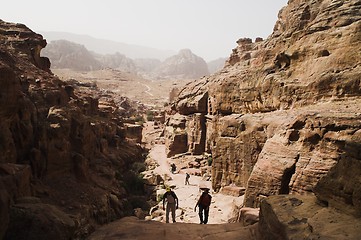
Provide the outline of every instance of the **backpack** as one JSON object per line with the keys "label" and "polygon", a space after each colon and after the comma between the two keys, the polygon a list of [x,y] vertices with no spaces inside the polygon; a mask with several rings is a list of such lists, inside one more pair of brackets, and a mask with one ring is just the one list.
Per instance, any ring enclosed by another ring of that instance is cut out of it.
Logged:
{"label": "backpack", "polygon": [[208,194],[202,194],[202,196],[201,196],[199,204],[203,205],[201,206],[206,206],[206,207],[210,206],[211,202],[211,196]]}
{"label": "backpack", "polygon": [[172,193],[168,192],[170,193],[167,192],[166,194],[166,198],[168,203],[175,203],[175,199]]}

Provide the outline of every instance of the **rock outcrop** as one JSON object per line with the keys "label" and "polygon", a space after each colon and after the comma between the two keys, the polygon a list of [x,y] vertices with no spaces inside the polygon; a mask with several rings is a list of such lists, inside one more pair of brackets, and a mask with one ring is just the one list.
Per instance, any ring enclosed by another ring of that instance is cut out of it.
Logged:
{"label": "rock outcrop", "polygon": [[46,46],[42,52],[42,56],[43,55],[51,60],[52,68],[66,68],[75,70],[80,71],[84,71],[99,70],[102,66],[101,62],[96,59],[95,56],[82,45],[72,42],[64,40],[51,41],[47,46]]}
{"label": "rock outcrop", "polygon": [[[361,199],[360,194],[361,154],[360,149],[361,113],[361,6],[359,1],[315,1],[295,0],[290,2],[280,12],[272,34],[266,40],[242,38],[237,41],[238,46],[234,49],[224,68],[216,74],[202,78],[187,85],[180,93],[169,112],[169,118],[165,136],[170,155],[180,153],[171,149],[175,142],[176,136],[181,134],[183,141],[177,142],[177,149],[183,149],[194,154],[204,151],[212,154],[212,174],[213,188],[218,190],[226,186],[233,185],[246,188],[244,205],[248,207],[259,207],[263,200],[270,196],[283,194],[298,195],[316,195],[318,200],[331,209],[347,212],[351,216],[359,217]],[[175,124],[173,119],[184,119],[181,125]],[[264,221],[274,221],[265,217]]]}
{"label": "rock outcrop", "polygon": [[22,24],[8,23],[0,20],[0,183],[0,239],[83,239],[93,231],[97,226],[132,213],[135,206],[127,199],[133,196],[134,177],[139,173],[135,173],[134,163],[144,161],[144,150],[140,145],[127,140],[128,135],[124,123],[128,110],[114,102],[104,102],[108,95],[99,91],[93,86],[82,85],[74,81],[63,82],[51,73],[49,59],[40,56],[41,49],[45,47],[46,42],[41,35],[35,33]]}

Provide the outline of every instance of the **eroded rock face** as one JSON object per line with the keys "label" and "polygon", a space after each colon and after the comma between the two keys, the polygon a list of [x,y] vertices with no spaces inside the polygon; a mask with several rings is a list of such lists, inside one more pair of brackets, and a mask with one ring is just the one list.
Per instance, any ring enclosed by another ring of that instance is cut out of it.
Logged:
{"label": "eroded rock face", "polygon": [[[206,128],[205,151],[212,153],[212,174],[213,188],[217,190],[225,186],[232,185],[246,188],[245,206],[258,208],[263,199],[273,195],[286,194],[316,195],[324,204],[357,216],[359,212],[360,195],[359,164],[361,162],[359,133],[361,128],[361,50],[361,22],[359,1],[308,1],[294,0],[281,10],[273,32],[266,40],[258,39],[254,42],[247,38],[238,39],[237,45],[222,71],[216,74],[194,81],[181,90],[171,110],[183,115],[187,122],[197,114],[203,114]],[[185,129],[184,135],[202,130],[195,127],[190,131]],[[171,132],[172,128],[167,128],[167,133]]]}
{"label": "eroded rock face", "polygon": [[261,203],[260,212],[261,210],[259,226],[261,239],[346,239],[358,239],[360,231],[361,223],[357,218],[331,208],[323,207],[317,204],[317,198],[313,196],[289,195],[280,195],[276,196],[272,196]]}
{"label": "eroded rock face", "polygon": [[187,117],[183,115],[176,114],[168,121],[166,129],[165,144],[167,147],[167,156],[170,157],[180,153],[189,152],[193,154],[199,155],[205,152],[206,127],[205,122],[205,118],[204,114],[198,113]]}
{"label": "eroded rock face", "polygon": [[[31,229],[48,229],[52,213],[56,212],[57,216],[68,216],[65,231],[62,226],[63,220],[51,222],[55,239],[83,238],[92,232],[98,224],[103,224],[128,214],[133,210],[127,199],[131,190],[126,190],[127,177],[134,162],[143,161],[144,150],[138,144],[127,141],[127,130],[122,122],[128,111],[124,101],[118,105],[113,102],[104,103],[104,93],[99,91],[93,86],[82,86],[75,82],[63,82],[50,72],[48,59],[40,57],[40,50],[45,47],[46,42],[41,35],[35,33],[22,24],[7,23],[0,20],[0,152],[1,220],[0,237],[7,236],[12,239],[19,237],[20,232],[27,232],[23,227],[28,226],[26,222],[21,226],[14,223],[25,213],[27,219],[37,219]],[[30,203],[26,206],[14,205],[22,197],[39,197],[40,204]],[[70,218],[69,214],[75,217]]]}
{"label": "eroded rock face", "polygon": [[329,135],[329,139],[335,141],[337,145],[341,145],[343,150],[338,157],[338,161],[330,170],[325,177],[322,178],[316,185],[314,190],[318,198],[329,206],[339,209],[343,209],[344,212],[360,217],[361,215],[361,190],[360,181],[356,176],[361,176],[361,163],[360,159],[361,143],[361,132],[360,127],[352,134],[347,134],[347,130],[337,132]]}
{"label": "eroded rock face", "polygon": [[[347,142],[353,141],[355,138],[354,134],[361,128],[360,115],[361,106],[358,104],[359,100],[347,100],[340,102],[333,102],[318,104],[287,111],[278,111],[278,124],[277,130],[273,135],[268,137],[261,151],[248,181],[248,186],[245,199],[245,204],[249,206],[257,206],[262,196],[266,196],[280,194],[306,194],[318,191],[314,189],[319,180],[327,177],[328,172],[332,169],[344,158],[349,159],[351,164],[352,159],[348,157],[350,152],[356,151],[358,143],[347,149]],[[332,189],[337,185],[330,185]],[[267,114],[269,117],[273,114]]]}

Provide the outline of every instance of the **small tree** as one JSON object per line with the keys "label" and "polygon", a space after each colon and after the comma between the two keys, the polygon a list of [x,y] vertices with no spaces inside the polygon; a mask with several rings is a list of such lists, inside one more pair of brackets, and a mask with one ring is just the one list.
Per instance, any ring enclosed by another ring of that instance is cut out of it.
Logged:
{"label": "small tree", "polygon": [[153,121],[154,119],[154,112],[152,111],[147,111],[147,121]]}

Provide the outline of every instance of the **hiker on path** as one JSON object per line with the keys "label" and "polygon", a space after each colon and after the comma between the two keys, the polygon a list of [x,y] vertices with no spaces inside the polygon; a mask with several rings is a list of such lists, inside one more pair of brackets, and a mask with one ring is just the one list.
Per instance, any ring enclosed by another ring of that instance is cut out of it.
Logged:
{"label": "hiker on path", "polygon": [[199,212],[200,224],[207,224],[208,220],[209,213],[209,209],[211,202],[212,197],[209,194],[209,188],[204,188],[202,194],[198,200],[196,206],[195,205],[194,211],[196,211],[197,205],[199,208]]}
{"label": "hiker on path", "polygon": [[163,210],[165,210],[165,202],[167,202],[166,209],[166,223],[169,223],[169,213],[171,210],[173,223],[175,223],[175,212],[177,208],[178,210],[178,199],[174,191],[173,192],[169,186],[168,188],[167,186],[166,191],[163,196]]}
{"label": "hiker on path", "polygon": [[189,181],[190,176],[189,173],[186,173],[185,185],[189,184],[188,185],[190,184]]}
{"label": "hiker on path", "polygon": [[174,175],[176,172],[176,168],[177,168],[175,164],[173,162],[171,165],[171,171]]}

